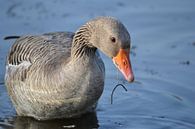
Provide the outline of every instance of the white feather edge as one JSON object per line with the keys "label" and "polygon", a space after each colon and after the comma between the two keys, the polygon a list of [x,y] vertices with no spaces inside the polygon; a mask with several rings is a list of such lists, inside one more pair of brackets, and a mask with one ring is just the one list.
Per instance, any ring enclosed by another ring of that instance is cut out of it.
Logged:
{"label": "white feather edge", "polygon": [[5,79],[6,78],[9,76],[10,72],[10,70],[13,71],[17,70],[15,69],[20,69],[20,67],[22,71],[22,69],[26,69],[32,64],[28,61],[23,61],[23,62],[17,65],[9,64],[6,65]]}

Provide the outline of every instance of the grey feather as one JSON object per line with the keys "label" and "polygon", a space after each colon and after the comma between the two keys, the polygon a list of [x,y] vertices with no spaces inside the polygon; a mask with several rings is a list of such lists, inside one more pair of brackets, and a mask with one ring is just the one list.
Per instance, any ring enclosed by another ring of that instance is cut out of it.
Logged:
{"label": "grey feather", "polygon": [[[104,76],[100,76],[98,75],[96,79],[91,82],[85,82],[85,77],[90,79],[88,74],[93,74],[87,72],[88,64],[84,69],[79,67],[79,61],[71,65],[72,67],[66,65],[73,62],[70,62],[72,42],[74,33],[68,32],[58,32],[56,33],[49,33],[38,36],[22,36],[21,38],[17,39],[13,46],[12,46],[7,59],[6,74],[5,79],[7,88],[12,101],[15,106],[18,115],[31,116],[37,119],[50,119],[66,117],[70,117],[81,114],[85,112],[97,102],[95,101],[89,101],[88,96],[92,97],[91,94],[97,99],[98,99],[100,95],[96,96],[97,93],[102,94],[103,84]],[[78,80],[79,84],[85,83],[85,87],[94,81],[100,82],[97,86],[99,86],[99,90],[96,90],[96,94],[92,93],[93,89],[90,93],[84,93],[86,89],[76,84],[75,80]],[[82,105],[83,102],[88,102],[89,104]],[[98,57],[98,63],[99,61],[103,63]],[[82,73],[75,76],[78,72]],[[79,77],[83,76],[84,78]]]}
{"label": "grey feather", "polygon": [[[130,45],[130,37],[128,32],[124,26],[116,19],[109,17],[101,17],[92,20],[83,25],[75,33],[67,32],[62,32],[50,33],[39,35],[20,36],[15,42],[11,48],[7,58],[5,81],[8,93],[15,108],[18,115],[23,116],[30,116],[42,120],[46,119],[65,118],[75,117],[87,112],[92,109],[94,110],[98,100],[102,93],[104,88],[105,70],[104,64],[98,53],[97,48],[111,58],[115,56],[121,48],[125,48],[129,49]],[[115,36],[118,42],[114,43],[110,40],[110,36]]]}

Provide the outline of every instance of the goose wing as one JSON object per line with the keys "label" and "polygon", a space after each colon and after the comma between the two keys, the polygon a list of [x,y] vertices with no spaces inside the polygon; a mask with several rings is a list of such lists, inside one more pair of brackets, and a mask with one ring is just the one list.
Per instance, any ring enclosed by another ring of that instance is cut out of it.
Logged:
{"label": "goose wing", "polygon": [[44,68],[49,68],[49,70],[52,70],[52,68],[55,68],[63,62],[69,62],[71,50],[72,40],[74,33],[68,32],[58,32],[54,33],[47,33],[42,35],[36,36],[23,36],[16,40],[16,41],[11,48],[9,53],[7,57],[6,72],[6,79],[9,79],[16,80],[12,78],[16,78],[20,80],[24,80],[25,79],[28,72],[28,71],[33,70]]}

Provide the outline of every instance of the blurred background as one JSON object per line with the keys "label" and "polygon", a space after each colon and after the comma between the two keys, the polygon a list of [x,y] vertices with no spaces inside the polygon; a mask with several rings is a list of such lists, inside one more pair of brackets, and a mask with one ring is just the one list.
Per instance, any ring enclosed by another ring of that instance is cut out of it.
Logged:
{"label": "blurred background", "polygon": [[[29,128],[38,129],[61,128],[96,129],[164,129],[191,129],[195,128],[195,38],[195,0],[114,0],[110,1],[98,0],[49,0],[45,1],[41,0],[0,0],[0,129],[7,129],[13,128],[18,129]],[[110,96],[113,88],[118,83],[117,76],[117,71],[111,60],[107,57],[101,54],[106,67],[106,78],[105,89],[98,106],[96,113],[81,117],[75,120],[66,120],[39,122],[29,118],[22,118],[16,117],[14,109],[11,104],[4,84],[5,61],[7,53],[14,40],[4,41],[3,38],[10,35],[21,35],[40,34],[48,32],[65,31],[75,32],[79,27],[89,20],[98,16],[112,16],[117,18],[124,24],[130,33],[132,42],[131,60],[135,76],[136,82],[131,84],[126,83],[119,72],[119,82],[124,84],[128,90],[126,93],[121,87],[117,89],[114,95],[114,101],[112,105],[110,103]]]}

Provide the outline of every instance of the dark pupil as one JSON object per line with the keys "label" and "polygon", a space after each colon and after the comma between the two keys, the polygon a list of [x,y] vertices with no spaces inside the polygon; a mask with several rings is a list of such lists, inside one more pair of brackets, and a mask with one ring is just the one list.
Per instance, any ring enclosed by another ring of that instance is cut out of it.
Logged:
{"label": "dark pupil", "polygon": [[111,41],[114,42],[117,40],[113,37],[111,37]]}

